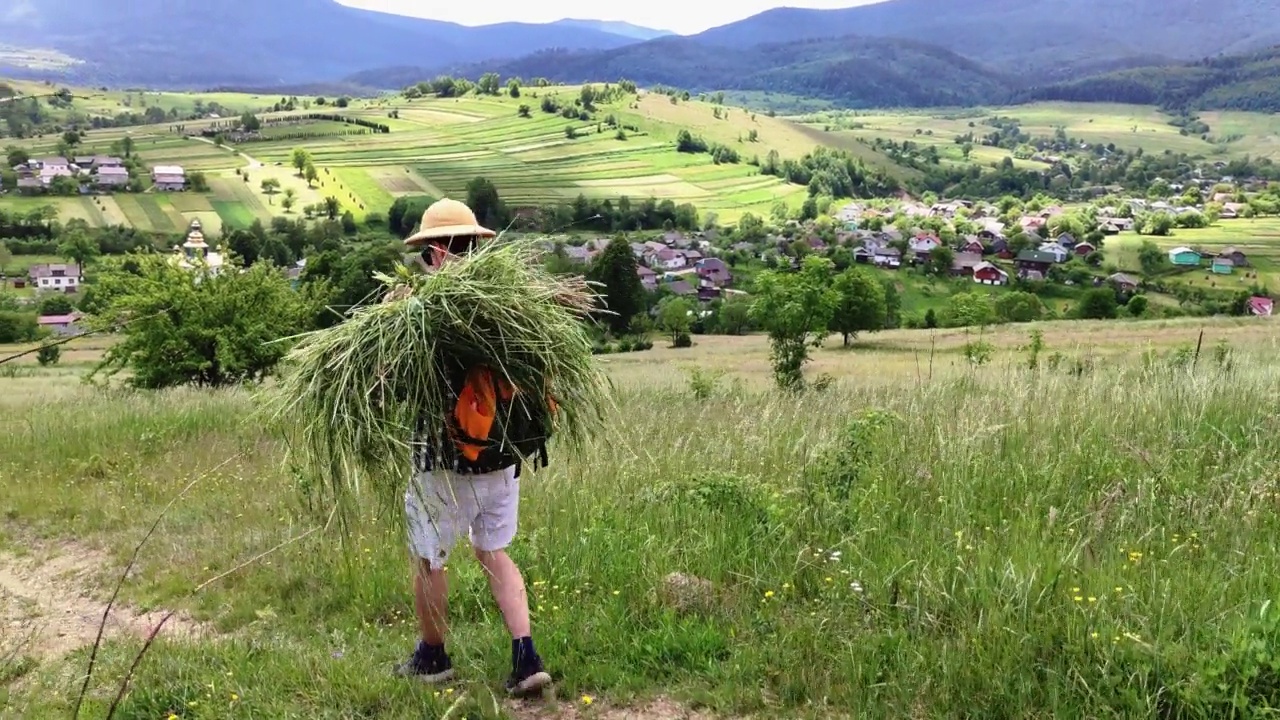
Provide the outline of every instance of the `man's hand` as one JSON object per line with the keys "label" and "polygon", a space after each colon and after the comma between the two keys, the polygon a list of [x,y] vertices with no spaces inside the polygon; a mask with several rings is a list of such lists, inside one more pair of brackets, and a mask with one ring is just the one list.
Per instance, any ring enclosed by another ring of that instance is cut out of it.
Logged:
{"label": "man's hand", "polygon": [[381,302],[386,303],[393,302],[405,299],[412,295],[412,288],[408,285],[399,285],[384,295]]}

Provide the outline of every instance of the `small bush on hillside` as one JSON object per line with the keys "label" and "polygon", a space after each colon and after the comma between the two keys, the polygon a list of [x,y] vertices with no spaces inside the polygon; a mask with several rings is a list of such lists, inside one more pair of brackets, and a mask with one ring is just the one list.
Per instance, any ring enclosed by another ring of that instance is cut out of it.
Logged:
{"label": "small bush on hillside", "polygon": [[688,371],[690,388],[695,398],[702,400],[706,399],[714,395],[718,388],[720,380],[724,374],[721,370],[707,370],[700,367],[694,367]]}
{"label": "small bush on hillside", "polygon": [[676,335],[673,340],[673,348],[691,348],[693,344],[691,335],[687,332],[683,332]]}
{"label": "small bush on hillside", "polygon": [[36,358],[38,363],[42,366],[48,366],[57,364],[60,359],[60,346],[56,345],[43,345],[37,352]]}

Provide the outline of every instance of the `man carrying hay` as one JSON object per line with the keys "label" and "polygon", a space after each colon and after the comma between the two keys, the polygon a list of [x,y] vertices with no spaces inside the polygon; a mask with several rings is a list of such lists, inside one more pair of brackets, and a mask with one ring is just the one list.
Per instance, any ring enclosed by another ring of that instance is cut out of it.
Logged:
{"label": "man carrying hay", "polygon": [[[508,460],[485,462],[485,458],[465,456],[442,457],[431,443],[414,443],[412,480],[404,498],[410,544],[418,562],[414,579],[415,610],[420,624],[421,640],[409,660],[396,667],[396,674],[437,684],[453,677],[453,667],[445,649],[448,603],[445,564],[454,545],[463,533],[468,533],[475,555],[486,571],[492,593],[512,637],[512,672],[506,684],[509,693],[518,697],[537,693],[552,681],[533,645],[526,589],[521,572],[505,551],[516,534],[519,497],[519,463],[507,464]],[[405,241],[408,246],[422,249],[422,261],[434,270],[473,249],[496,233],[479,225],[473,212],[461,202],[443,198],[425,210],[419,231]],[[389,293],[383,302],[402,299],[412,291],[402,286]]]}

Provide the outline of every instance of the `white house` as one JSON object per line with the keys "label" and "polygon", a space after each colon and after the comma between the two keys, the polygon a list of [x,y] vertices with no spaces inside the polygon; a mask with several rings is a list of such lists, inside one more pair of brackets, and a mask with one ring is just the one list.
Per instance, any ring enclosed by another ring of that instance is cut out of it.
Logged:
{"label": "white house", "polygon": [[647,263],[653,270],[677,270],[686,267],[687,263],[687,258],[683,253],[669,248],[665,248],[651,253],[647,257]]}
{"label": "white house", "polygon": [[1045,253],[1052,255],[1055,263],[1064,263],[1070,256],[1071,252],[1066,248],[1056,242],[1049,242],[1043,244],[1039,247],[1039,251]]}
{"label": "white house", "polygon": [[155,166],[152,170],[152,177],[155,189],[161,191],[180,191],[185,189],[186,185],[185,170],[179,166]]}
{"label": "white house", "polygon": [[36,264],[29,269],[28,274],[32,284],[40,291],[74,292],[78,289],[81,282],[82,274],[78,265],[72,264]]}

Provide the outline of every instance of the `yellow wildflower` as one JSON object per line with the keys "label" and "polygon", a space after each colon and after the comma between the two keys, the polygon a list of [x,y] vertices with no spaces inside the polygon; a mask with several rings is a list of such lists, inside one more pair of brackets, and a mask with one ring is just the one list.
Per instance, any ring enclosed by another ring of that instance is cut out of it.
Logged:
{"label": "yellow wildflower", "polygon": [[581,702],[585,705],[589,705],[594,702],[594,698],[589,695],[583,695],[581,698]]}
{"label": "yellow wildflower", "polygon": [[771,598],[775,595],[774,591],[770,590],[764,593],[764,597],[767,598]]}

